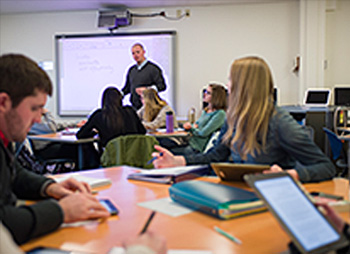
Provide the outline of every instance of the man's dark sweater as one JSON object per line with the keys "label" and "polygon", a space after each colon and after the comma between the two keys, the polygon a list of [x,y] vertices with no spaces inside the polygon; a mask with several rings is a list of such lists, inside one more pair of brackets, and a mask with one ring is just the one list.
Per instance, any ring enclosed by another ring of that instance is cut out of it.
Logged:
{"label": "man's dark sweater", "polygon": [[131,93],[130,101],[135,109],[141,108],[142,104],[140,97],[136,92],[135,89],[139,87],[145,87],[156,86],[159,92],[166,90],[166,85],[163,77],[161,69],[155,64],[147,60],[147,63],[139,70],[137,65],[133,65],[128,71],[127,78],[125,85],[122,91],[125,95]]}

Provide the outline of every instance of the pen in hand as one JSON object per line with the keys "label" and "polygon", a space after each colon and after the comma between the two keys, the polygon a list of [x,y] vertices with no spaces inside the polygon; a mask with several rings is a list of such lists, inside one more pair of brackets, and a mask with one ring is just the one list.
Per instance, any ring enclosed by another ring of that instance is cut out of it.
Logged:
{"label": "pen in hand", "polygon": [[[148,165],[152,163],[154,162],[152,161],[155,161],[158,157],[158,156],[155,156],[147,162],[147,166]],[[164,155],[163,154],[162,152],[159,154],[159,158],[160,157]]]}
{"label": "pen in hand", "polygon": [[150,224],[152,220],[156,213],[156,211],[152,211],[152,212],[149,217],[140,233],[140,235],[146,232],[148,227]]}

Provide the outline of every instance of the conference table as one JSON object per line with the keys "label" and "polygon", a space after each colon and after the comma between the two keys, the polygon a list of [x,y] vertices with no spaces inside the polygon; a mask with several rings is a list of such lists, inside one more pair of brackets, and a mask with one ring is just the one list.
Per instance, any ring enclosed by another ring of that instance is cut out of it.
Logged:
{"label": "conference table", "polygon": [[[149,209],[139,206],[139,203],[168,197],[168,185],[131,180],[127,180],[127,175],[136,170],[131,167],[124,166],[78,172],[82,175],[97,178],[108,178],[112,180],[112,185],[98,188],[97,198],[103,198],[107,197],[113,200],[120,210],[119,216],[113,216],[104,221],[91,221],[86,226],[61,228],[50,234],[33,240],[21,246],[24,251],[40,246],[51,247],[74,251],[78,253],[107,253],[113,246],[121,246],[125,240],[137,236],[144,225],[151,212]],[[194,211],[185,215],[174,217],[158,212],[149,227],[150,230],[164,236],[167,240],[168,250],[195,250],[210,251],[214,254],[253,253],[280,253],[286,250],[290,239],[269,211],[228,220],[220,220],[200,212]],[[343,178],[335,178],[334,180],[317,183],[304,184],[307,191],[322,191],[326,193],[340,195],[349,198],[349,181]],[[240,239],[242,244],[232,242],[215,231],[214,226],[218,227]],[[227,183],[223,183],[246,189],[250,189],[243,182]],[[202,177],[197,180],[220,182],[217,177]],[[342,218],[349,221],[349,212],[341,212]]]}
{"label": "conference table", "polygon": [[67,131],[61,131],[63,132],[58,132],[54,133],[37,135],[28,135],[28,138],[31,140],[47,142],[52,142],[61,143],[72,144],[77,146],[78,155],[77,168],[79,170],[83,169],[84,164],[84,160],[83,145],[89,143],[98,142],[100,138],[96,137],[79,139],[78,140],[75,134],[75,132]]}

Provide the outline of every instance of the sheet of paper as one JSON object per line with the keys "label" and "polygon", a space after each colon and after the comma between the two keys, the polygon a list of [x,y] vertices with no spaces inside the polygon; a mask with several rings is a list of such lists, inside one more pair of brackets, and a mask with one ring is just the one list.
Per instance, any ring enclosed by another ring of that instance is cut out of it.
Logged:
{"label": "sheet of paper", "polygon": [[145,202],[139,203],[137,204],[142,207],[143,207],[159,212],[175,217],[187,214],[195,210],[180,205],[172,201],[170,197],[166,197],[168,198],[164,198]]}
{"label": "sheet of paper", "polygon": [[95,224],[100,223],[96,220],[83,220],[85,221],[81,221],[70,223],[64,223],[60,226],[63,228],[78,227],[93,225],[97,225]]}
{"label": "sheet of paper", "polygon": [[196,169],[208,167],[207,165],[194,165],[192,166],[186,166],[167,168],[160,169],[144,170],[141,169],[137,172],[140,173],[150,175],[177,175],[186,172],[191,171]]}
{"label": "sheet of paper", "polygon": [[[212,254],[212,251],[200,250],[169,250],[168,249],[167,254]],[[107,253],[110,254],[123,254],[125,253],[123,248],[121,247],[114,247]]]}
{"label": "sheet of paper", "polygon": [[212,254],[212,251],[202,250],[169,250],[168,249],[167,254]]}
{"label": "sheet of paper", "polygon": [[61,182],[68,179],[68,178],[72,177],[78,181],[81,181],[86,182],[93,188],[104,186],[110,184],[111,184],[111,180],[107,178],[97,178],[89,177],[81,175],[78,173],[74,173],[72,174],[65,175],[63,176],[59,176],[54,178],[57,182]]}

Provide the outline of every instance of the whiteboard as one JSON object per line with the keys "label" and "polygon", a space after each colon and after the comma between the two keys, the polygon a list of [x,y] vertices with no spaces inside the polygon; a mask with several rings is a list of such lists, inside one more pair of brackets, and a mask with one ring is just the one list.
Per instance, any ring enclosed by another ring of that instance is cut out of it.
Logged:
{"label": "whiteboard", "polygon": [[[165,91],[158,94],[175,109],[175,61],[174,56],[175,38],[176,32],[172,31],[160,32],[134,33],[99,34],[77,35],[55,35],[57,85],[58,97],[58,115],[63,116],[86,116],[95,109],[101,107],[101,95],[104,89],[109,86],[114,86],[121,90],[124,86],[128,69],[135,64],[131,54],[131,47],[137,42],[142,44],[146,51],[145,55],[147,59],[155,63],[161,68],[167,87]],[[124,105],[131,105],[128,94],[123,101]]]}

